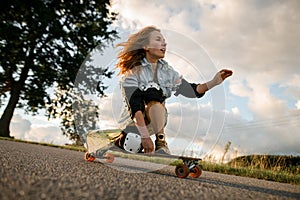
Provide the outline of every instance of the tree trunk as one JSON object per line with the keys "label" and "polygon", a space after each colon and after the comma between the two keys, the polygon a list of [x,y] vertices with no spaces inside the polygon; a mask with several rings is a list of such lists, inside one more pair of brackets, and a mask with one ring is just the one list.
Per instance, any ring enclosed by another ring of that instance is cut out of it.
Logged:
{"label": "tree trunk", "polygon": [[11,95],[7,106],[4,111],[3,115],[1,116],[0,123],[0,136],[3,137],[10,137],[10,123],[13,116],[14,110],[16,107],[17,103],[19,99],[20,92],[16,91],[17,88],[12,88],[11,93]]}
{"label": "tree trunk", "polygon": [[6,108],[5,109],[3,115],[1,116],[0,123],[0,137],[11,137],[10,134],[10,126],[11,120],[13,116],[14,111],[19,100],[21,91],[26,80],[28,76],[29,69],[28,67],[24,67],[21,73],[20,78],[18,82],[14,82],[11,87],[10,98]]}

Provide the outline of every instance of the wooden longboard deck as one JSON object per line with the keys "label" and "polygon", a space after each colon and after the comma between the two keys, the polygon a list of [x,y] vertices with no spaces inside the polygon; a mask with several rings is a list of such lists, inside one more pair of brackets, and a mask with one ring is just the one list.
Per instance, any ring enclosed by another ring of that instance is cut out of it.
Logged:
{"label": "wooden longboard deck", "polygon": [[150,157],[157,157],[175,159],[180,159],[188,161],[193,160],[193,161],[197,161],[202,160],[201,158],[197,158],[185,156],[176,155],[162,154],[156,153],[152,154],[138,153],[133,154],[113,145],[113,138],[117,137],[120,134],[121,130],[117,129],[113,130],[95,130],[88,133],[87,138],[87,143],[88,152],[90,153],[94,153],[97,157],[96,152],[99,151],[99,150],[105,152],[109,150],[114,151],[120,152],[122,153],[134,155],[138,155]]}
{"label": "wooden longboard deck", "polygon": [[120,147],[113,146],[115,147],[110,148],[111,151],[115,151],[131,155],[137,155],[149,157],[154,157],[169,158],[174,159],[191,160],[198,161],[202,160],[201,158],[197,158],[193,157],[183,156],[168,154],[155,153],[151,154],[139,153],[134,153],[136,154],[131,153],[119,148]]}
{"label": "wooden longboard deck", "polygon": [[113,138],[117,137],[121,132],[121,130],[117,129],[113,130],[96,130],[90,131],[87,135],[86,143],[87,147],[89,153],[95,152],[100,149],[104,149],[111,145],[113,140]]}

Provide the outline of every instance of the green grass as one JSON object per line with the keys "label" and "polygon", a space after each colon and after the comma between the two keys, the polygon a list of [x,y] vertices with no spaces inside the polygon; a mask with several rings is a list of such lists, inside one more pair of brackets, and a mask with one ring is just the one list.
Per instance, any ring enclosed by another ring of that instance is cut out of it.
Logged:
{"label": "green grass", "polygon": [[[300,167],[298,161],[295,163],[288,161],[287,163],[282,161],[287,159],[282,156],[272,156],[266,155],[260,156],[256,155],[252,155],[235,159],[227,164],[220,164],[204,161],[200,161],[199,164],[204,171],[207,171],[225,174],[248,177],[273,181],[292,184],[300,185],[300,178],[299,169]],[[176,165],[182,162],[181,160],[172,159],[166,158],[161,158],[144,156],[132,154],[127,154],[116,152],[112,152],[116,156],[120,156],[126,158],[135,159],[150,162],[152,162],[169,165]],[[8,140],[27,143],[59,148],[79,151],[84,152],[87,150],[81,146],[71,145],[57,145],[46,143],[34,142],[15,139],[10,138],[0,137],[1,140]]]}
{"label": "green grass", "polygon": [[250,155],[246,156],[241,156],[234,159],[229,162],[228,165],[235,167],[235,166],[244,167],[249,167],[252,169],[258,169],[269,170],[277,172],[283,172],[281,171],[288,172],[294,174],[299,174],[300,170],[300,156],[295,156],[289,155],[291,156],[281,155]]}
{"label": "green grass", "polygon": [[205,171],[208,171],[220,173],[233,175],[240,176],[249,177],[253,178],[260,179],[285,183],[295,184],[300,185],[300,174],[298,173],[292,173],[287,171],[281,170],[283,171],[276,171],[268,169],[264,169],[254,168],[250,166],[246,167],[241,167],[237,166],[233,167],[228,164],[219,164],[207,162],[201,162],[202,169]]}

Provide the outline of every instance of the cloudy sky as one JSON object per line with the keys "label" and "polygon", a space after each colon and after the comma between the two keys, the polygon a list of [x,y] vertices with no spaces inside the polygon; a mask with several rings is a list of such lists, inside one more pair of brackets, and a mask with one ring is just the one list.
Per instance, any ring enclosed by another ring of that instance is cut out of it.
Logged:
{"label": "cloudy sky", "polygon": [[[178,0],[154,1],[138,0],[114,0],[112,9],[119,13],[118,19],[113,26],[119,31],[121,36],[120,40],[124,41],[129,33],[133,33],[148,25],[154,25],[161,29],[166,39],[168,51],[165,59],[190,82],[204,82],[209,80],[218,69],[227,68],[233,70],[234,75],[219,86],[209,92],[201,99],[170,98],[167,102],[169,117],[166,130],[171,151],[182,152],[181,146],[202,155],[210,154],[218,158],[223,154],[226,143],[231,142],[228,156],[232,156],[258,153],[275,154],[300,155],[300,135],[299,131],[300,123],[300,25],[300,2],[296,0],[242,0],[238,1],[226,0],[219,1],[193,0],[184,1]],[[46,120],[42,118],[34,122],[17,112],[12,122],[12,133],[23,138],[63,143],[67,140],[60,135],[56,122],[41,123]],[[108,97],[99,101],[102,111],[100,127],[105,128],[115,127],[120,107],[118,87],[114,83],[118,81],[116,77],[109,82],[111,86],[107,91]],[[115,53],[107,52],[98,57],[94,61],[113,63]],[[25,125],[26,129],[19,129],[21,123]]]}

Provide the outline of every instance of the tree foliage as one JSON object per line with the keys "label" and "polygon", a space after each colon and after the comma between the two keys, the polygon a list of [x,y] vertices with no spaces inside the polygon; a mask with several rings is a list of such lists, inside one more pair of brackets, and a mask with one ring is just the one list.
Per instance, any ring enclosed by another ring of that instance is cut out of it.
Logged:
{"label": "tree foliage", "polygon": [[[96,0],[92,1],[78,0],[71,1],[53,0],[37,0],[27,1],[7,0],[1,2],[0,15],[0,105],[4,106],[4,100],[8,100],[5,108],[0,120],[0,136],[10,136],[9,125],[16,107],[24,108],[25,112],[30,112],[36,114],[40,108],[44,108],[46,104],[52,102],[48,88],[55,86],[58,90],[65,91],[69,91],[74,86],[74,82],[77,73],[86,56],[96,47],[98,50],[102,50],[108,42],[113,40],[117,35],[116,31],[109,28],[109,26],[116,18],[116,14],[109,11],[110,0]],[[94,88],[86,88],[89,92],[93,92]],[[100,75],[107,75],[107,72]],[[60,98],[59,102],[64,102]]]}
{"label": "tree foliage", "polygon": [[[96,102],[95,97],[101,98],[105,97],[104,90],[108,87],[102,82],[103,78],[112,78],[113,72],[108,70],[108,68],[101,66],[96,66],[91,64],[91,55],[89,55],[80,68],[77,74],[76,80],[74,84],[74,87],[65,89],[58,88],[55,93],[55,98],[52,99],[50,103],[47,104],[47,112],[49,118],[61,118],[61,129],[63,134],[69,136],[70,139],[75,141],[76,144],[81,145],[85,142],[87,132],[90,130],[94,130],[98,128],[97,123],[99,119],[99,108]],[[94,95],[97,91],[98,95]]]}

